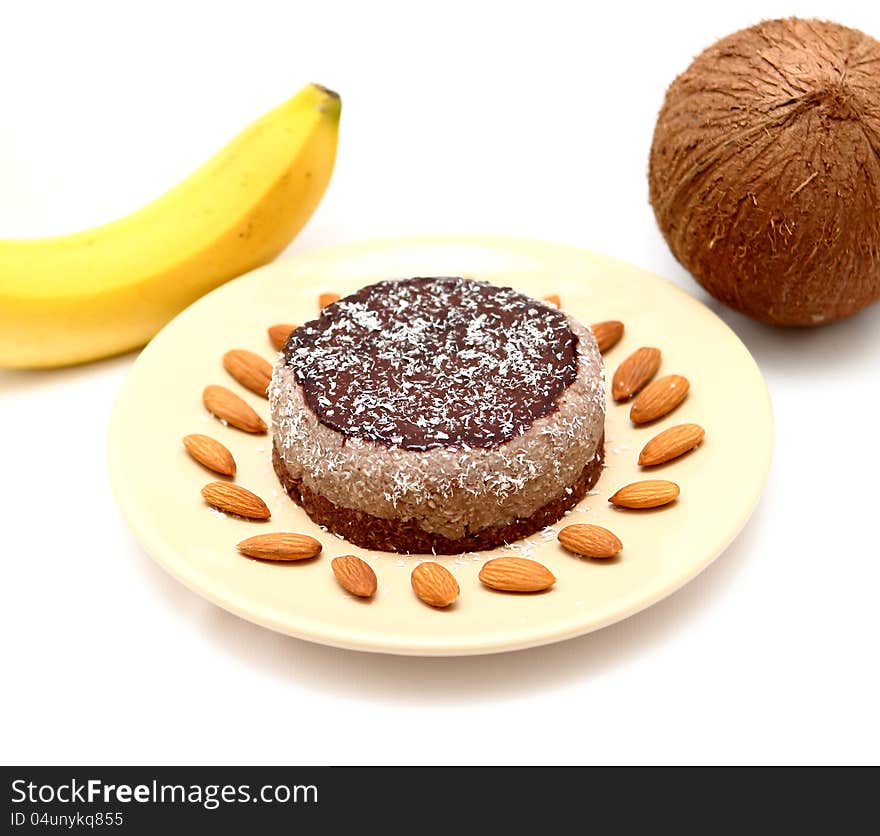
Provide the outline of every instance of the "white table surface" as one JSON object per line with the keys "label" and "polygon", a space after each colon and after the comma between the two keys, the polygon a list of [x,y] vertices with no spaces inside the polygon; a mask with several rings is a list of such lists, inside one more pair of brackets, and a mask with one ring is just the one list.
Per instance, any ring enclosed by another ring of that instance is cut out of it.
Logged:
{"label": "white table surface", "polygon": [[[521,653],[458,660],[381,657],[321,647],[267,632],[208,604],[171,579],[145,555],[116,511],[105,470],[105,436],[111,406],[133,356],[49,372],[0,372],[0,459],[3,679],[0,695],[0,756],[7,763],[309,763],[876,762],[880,756],[878,651],[880,582],[878,535],[880,305],[843,324],[807,332],[786,332],[757,325],[706,300],[742,337],[765,371],[778,421],[776,459],[762,500],[748,527],[721,558],[681,592],[634,618],[581,639]],[[0,134],[0,235],[18,237],[73,231],[125,214],[172,185],[252,119],[312,79],[339,90],[344,100],[338,165],[325,201],[289,252],[377,236],[442,232],[518,233],[597,249],[646,267],[706,299],[669,253],[653,222],[645,175],[654,121],[666,84],[715,38],[767,16],[826,15],[880,36],[880,6],[861,2],[667,3],[649,8],[612,2],[592,11],[573,3],[507,4],[323,3],[145,4],[138,15],[126,4],[15,4],[0,11],[0,78],[4,126]]]}

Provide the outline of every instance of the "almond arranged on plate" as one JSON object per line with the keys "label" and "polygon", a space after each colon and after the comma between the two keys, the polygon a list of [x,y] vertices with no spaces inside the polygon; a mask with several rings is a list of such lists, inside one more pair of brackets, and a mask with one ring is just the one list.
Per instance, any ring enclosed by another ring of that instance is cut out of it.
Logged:
{"label": "almond arranged on plate", "polygon": [[242,517],[257,520],[268,520],[271,515],[269,509],[260,497],[240,486],[226,482],[212,482],[202,488],[201,493],[206,502],[221,511]]}
{"label": "almond arranged on plate", "polygon": [[221,475],[234,476],[236,472],[236,465],[232,454],[223,444],[207,435],[197,434],[191,434],[183,437],[183,444],[186,450],[193,459],[205,467]]}
{"label": "almond arranged on plate", "polygon": [[268,389],[272,375],[272,366],[268,361],[253,352],[242,349],[234,349],[225,353],[223,357],[223,365],[227,372],[238,382],[253,392],[264,397],[268,397]]}
{"label": "almond arranged on plate", "polygon": [[652,347],[643,347],[638,349],[621,363],[615,372],[612,382],[612,393],[614,400],[619,402],[627,400],[640,391],[647,385],[658,371],[661,360],[661,353],[659,349]]}
{"label": "almond arranged on plate", "polygon": [[424,562],[415,567],[411,576],[411,584],[414,592],[419,599],[430,606],[438,608],[445,608],[452,604],[458,597],[460,593],[460,588],[457,581],[450,571],[437,562]]}
{"label": "almond arranged on plate", "polygon": [[600,353],[604,353],[609,350],[620,341],[624,333],[624,324],[620,321],[613,320],[594,323],[590,327],[597,342]]}
{"label": "almond arranged on plate", "polygon": [[568,551],[591,558],[602,559],[615,557],[623,548],[622,544],[618,537],[609,530],[597,525],[589,524],[573,524],[565,527],[558,533],[558,540]]}
{"label": "almond arranged on plate", "polygon": [[203,392],[203,402],[206,408],[217,417],[225,421],[230,425],[246,432],[257,434],[265,433],[267,429],[265,422],[259,416],[243,399],[225,387],[214,385],[208,385]]}
{"label": "almond arranged on plate", "polygon": [[631,509],[648,509],[663,506],[677,499],[680,493],[680,488],[676,483],[664,480],[644,480],[627,485],[616,492],[608,501],[619,507]]}
{"label": "almond arranged on plate", "polygon": [[352,555],[336,557],[331,563],[332,570],[337,580],[342,587],[351,594],[357,597],[366,598],[372,597],[375,593],[377,588],[377,579],[375,573],[370,565],[360,558]]}
{"label": "almond arranged on plate", "polygon": [[296,533],[277,532],[251,537],[238,543],[237,548],[241,554],[253,558],[271,561],[294,561],[312,559],[320,554],[322,547],[320,542],[310,536]]}
{"label": "almond arranged on plate", "polygon": [[319,308],[322,310],[331,304],[338,301],[341,298],[339,294],[335,293],[322,293],[319,297]]}
{"label": "almond arranged on plate", "polygon": [[632,422],[636,424],[648,423],[658,419],[668,414],[681,404],[687,396],[690,386],[689,381],[685,377],[678,375],[669,375],[654,381],[646,386],[638,395],[632,405],[630,415]]}
{"label": "almond arranged on plate", "polygon": [[557,308],[561,308],[561,300],[559,294],[551,294],[543,298],[543,301],[547,302],[557,307]]}
{"label": "almond arranged on plate", "polygon": [[681,456],[697,447],[704,440],[705,432],[701,426],[691,423],[687,423],[672,427],[660,433],[649,441],[641,451],[638,462],[642,466],[648,467],[665,463]]}
{"label": "almond arranged on plate", "polygon": [[296,329],[297,325],[281,323],[269,327],[267,331],[270,342],[277,351],[283,350],[292,331]]}
{"label": "almond arranged on plate", "polygon": [[549,588],[556,582],[556,578],[544,565],[531,559],[514,557],[503,557],[490,560],[484,564],[479,574],[480,581],[490,588],[501,591],[520,592],[538,592]]}

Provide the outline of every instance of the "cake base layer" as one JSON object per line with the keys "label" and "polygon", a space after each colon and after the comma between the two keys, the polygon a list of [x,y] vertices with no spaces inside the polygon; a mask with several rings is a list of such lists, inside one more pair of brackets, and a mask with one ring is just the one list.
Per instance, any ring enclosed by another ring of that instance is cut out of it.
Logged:
{"label": "cake base layer", "polygon": [[528,517],[518,519],[506,525],[491,527],[454,539],[426,531],[413,520],[380,518],[358,510],[342,507],[304,486],[301,480],[291,478],[277,450],[273,445],[273,465],[280,482],[293,500],[303,508],[314,522],[360,547],[376,550],[403,553],[454,554],[491,549],[528,536],[556,522],[582,499],[599,479],[604,459],[604,435],[598,446],[596,458],[588,464],[567,493],[541,507]]}

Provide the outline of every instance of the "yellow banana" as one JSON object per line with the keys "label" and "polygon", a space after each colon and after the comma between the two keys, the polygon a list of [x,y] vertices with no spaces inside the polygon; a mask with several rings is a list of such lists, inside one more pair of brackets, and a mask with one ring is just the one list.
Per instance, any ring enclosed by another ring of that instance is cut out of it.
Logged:
{"label": "yellow banana", "polygon": [[186,180],[143,209],[109,224],[72,235],[34,240],[0,240],[0,367],[19,368],[69,365],[123,352],[142,346],[173,316],[204,293],[234,277],[270,261],[292,240],[314,211],[326,188],[334,166],[340,110],[339,96],[319,86],[311,85],[252,124]]}

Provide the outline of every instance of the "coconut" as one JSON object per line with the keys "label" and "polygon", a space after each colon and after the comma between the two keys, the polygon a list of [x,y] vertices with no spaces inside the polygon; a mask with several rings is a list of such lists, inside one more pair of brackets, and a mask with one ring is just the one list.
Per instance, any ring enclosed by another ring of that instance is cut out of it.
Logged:
{"label": "coconut", "polygon": [[719,300],[757,319],[777,325],[807,326],[830,322],[851,315],[880,297],[880,42],[859,31],[833,23],[814,20],[788,19],[767,21],[724,38],[703,52],[669,87],[656,126],[650,158],[650,198],[660,229],[677,259]]}

